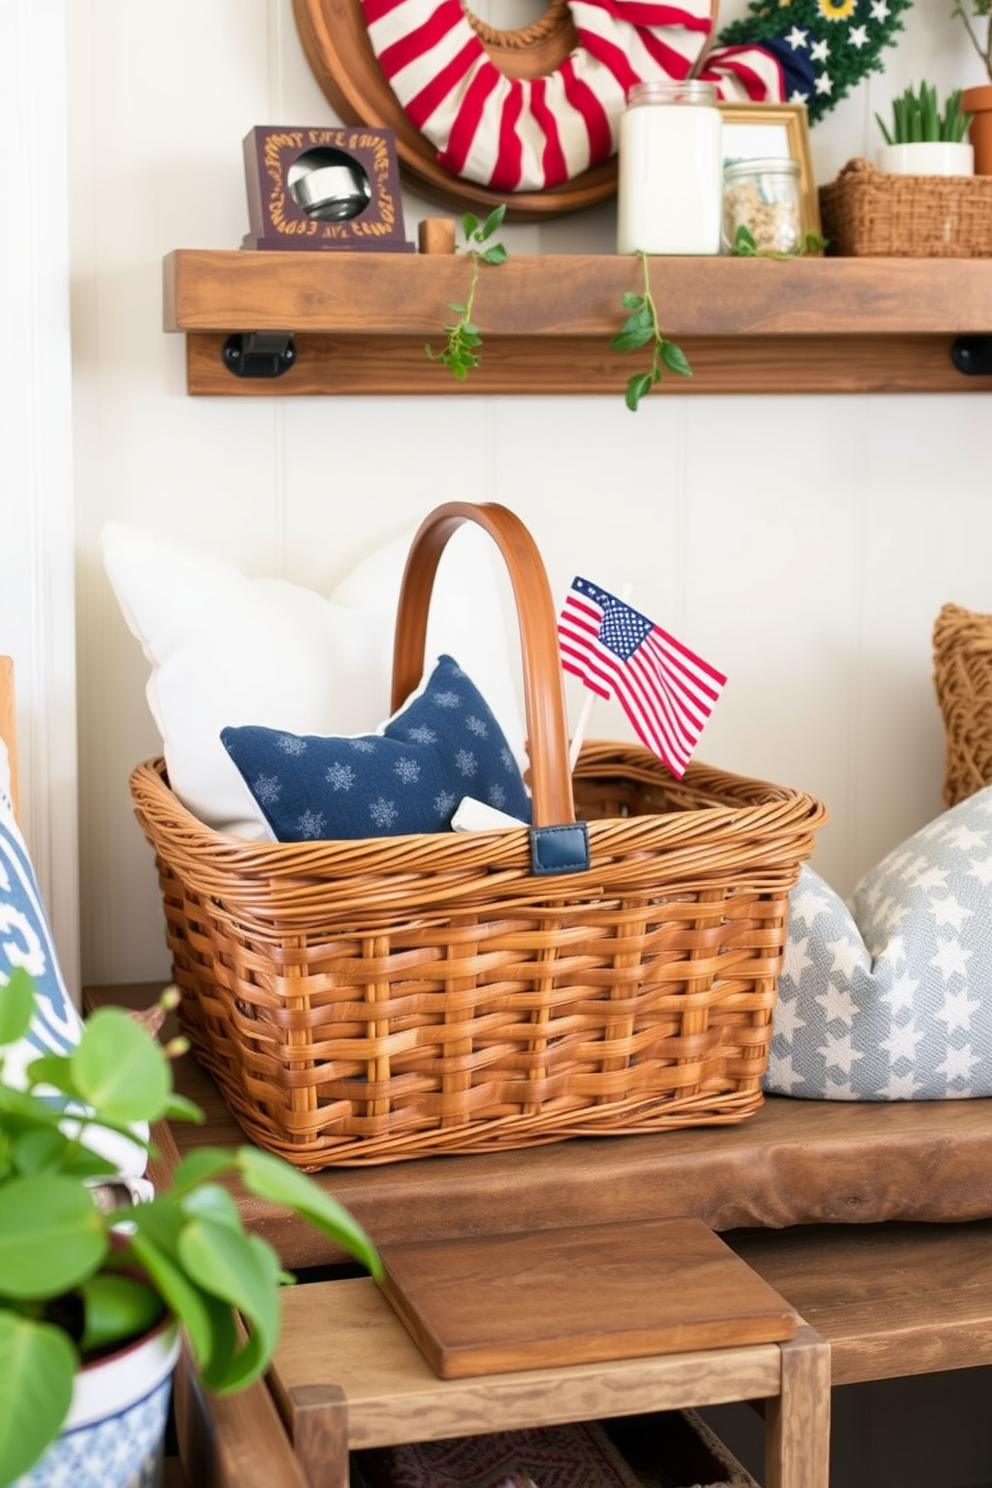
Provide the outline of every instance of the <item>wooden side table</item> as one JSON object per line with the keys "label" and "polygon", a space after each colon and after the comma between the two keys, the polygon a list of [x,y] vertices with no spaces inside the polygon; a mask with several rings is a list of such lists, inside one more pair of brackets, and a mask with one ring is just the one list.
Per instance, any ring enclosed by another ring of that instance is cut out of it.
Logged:
{"label": "wooden side table", "polygon": [[349,1451],[465,1435],[749,1400],[764,1400],[766,1428],[765,1488],[828,1488],[830,1345],[804,1323],[791,1341],[447,1380],[438,1379],[374,1282],[362,1279],[310,1283],[284,1293],[282,1333],[268,1380],[311,1488],[347,1488]]}

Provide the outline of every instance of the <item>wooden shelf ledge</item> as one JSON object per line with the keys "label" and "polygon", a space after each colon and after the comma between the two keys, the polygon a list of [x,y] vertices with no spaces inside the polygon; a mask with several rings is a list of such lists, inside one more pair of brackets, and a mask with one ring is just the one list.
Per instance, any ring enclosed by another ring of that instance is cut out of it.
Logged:
{"label": "wooden shelf ledge", "polygon": [[[462,383],[423,353],[426,341],[440,348],[450,304],[464,301],[471,273],[464,255],[175,250],[164,259],[165,330],[187,335],[188,390],[195,394],[274,396],[313,394],[621,393],[638,355],[611,353],[609,343],[624,318],[620,295],[641,288],[640,266],[628,256],[520,256],[482,270],[473,316],[483,336],[482,364]],[[899,259],[740,259],[726,257],[653,259],[650,273],[664,332],[683,346],[695,373],[691,379],[666,378],[665,393],[989,391],[992,375],[966,375],[952,363],[951,346],[961,336],[992,336],[992,261]],[[276,379],[239,377],[227,368],[221,353],[229,336],[275,331],[293,337],[295,363]]]}

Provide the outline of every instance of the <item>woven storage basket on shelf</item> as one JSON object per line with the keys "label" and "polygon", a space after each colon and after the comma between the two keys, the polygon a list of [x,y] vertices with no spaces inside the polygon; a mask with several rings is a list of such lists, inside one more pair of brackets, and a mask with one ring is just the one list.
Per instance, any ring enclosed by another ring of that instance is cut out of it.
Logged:
{"label": "woven storage basket on shelf", "polygon": [[161,760],[139,765],[130,780],[137,817],[156,853],[183,1028],[248,1136],[304,1169],[531,1145],[573,1137],[738,1121],[759,1108],[792,887],[826,810],[806,794],[692,764],[681,782],[639,746],[600,742],[584,747],[572,782],[554,606],[539,553],[525,528],[506,508],[453,503],[436,509],[413,539],[397,615],[392,706],[398,707],[420,681],[431,587],[444,542],[464,520],[475,520],[496,540],[509,571],[520,623],[535,825],[588,822],[590,865],[547,878],[533,875],[529,829],[262,845],[212,831],[192,816],[170,790]]}
{"label": "woven storage basket on shelf", "polygon": [[992,782],[992,616],[948,603],[941,608],[933,629],[934,684],[945,730],[945,769],[942,800],[948,809]]}
{"label": "woven storage basket on shelf", "polygon": [[832,183],[819,189],[822,229],[830,254],[844,256],[945,257],[992,257],[992,177],[913,176],[882,173],[864,159],[849,160]]}

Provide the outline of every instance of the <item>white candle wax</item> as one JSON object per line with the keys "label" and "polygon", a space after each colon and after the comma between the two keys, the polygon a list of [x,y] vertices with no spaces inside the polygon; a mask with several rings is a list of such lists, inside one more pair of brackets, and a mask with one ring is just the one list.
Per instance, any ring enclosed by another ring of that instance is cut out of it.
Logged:
{"label": "white candle wax", "polygon": [[718,254],[720,250],[722,193],[721,117],[717,108],[691,103],[640,103],[628,108],[620,119],[617,252],[682,255]]}

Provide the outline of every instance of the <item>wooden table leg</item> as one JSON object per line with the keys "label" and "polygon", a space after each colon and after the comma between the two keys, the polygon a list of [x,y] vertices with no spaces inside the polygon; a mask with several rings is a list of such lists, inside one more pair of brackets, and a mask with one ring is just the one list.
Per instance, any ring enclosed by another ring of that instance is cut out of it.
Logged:
{"label": "wooden table leg", "polygon": [[782,1358],[781,1394],[766,1401],[765,1488],[828,1488],[831,1373],[829,1343],[808,1325],[801,1324],[794,1338],[780,1345]]}
{"label": "wooden table leg", "polygon": [[348,1407],[343,1391],[336,1385],[318,1385],[295,1386],[287,1392],[291,1418],[289,1424],[295,1452],[309,1488],[349,1488]]}
{"label": "wooden table leg", "polygon": [[174,1376],[174,1402],[177,1439],[184,1478],[191,1488],[299,1488],[309,1488],[264,1379],[258,1380],[238,1394],[216,1396],[199,1385],[184,1349]]}

